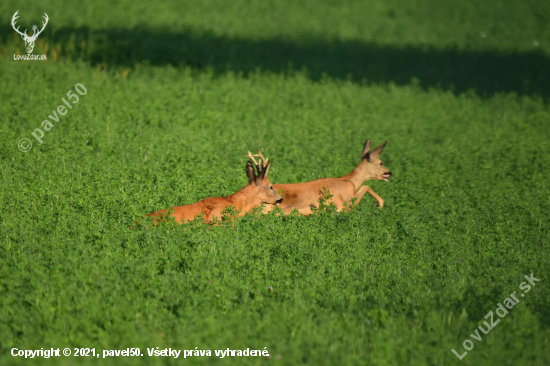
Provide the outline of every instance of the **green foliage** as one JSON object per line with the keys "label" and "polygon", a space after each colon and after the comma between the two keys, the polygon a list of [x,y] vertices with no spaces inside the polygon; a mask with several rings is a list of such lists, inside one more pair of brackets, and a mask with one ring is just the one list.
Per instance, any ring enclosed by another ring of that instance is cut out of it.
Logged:
{"label": "green foliage", "polygon": [[[93,359],[68,357],[34,360],[10,356],[11,349],[94,347],[98,350],[141,347],[143,364],[388,365],[447,365],[459,362],[450,349],[463,353],[462,343],[491,312],[532,273],[541,280],[480,343],[459,364],[464,365],[549,365],[550,281],[550,188],[548,180],[550,141],[550,36],[548,3],[539,1],[440,2],[417,0],[410,2],[315,1],[213,2],[59,2],[3,1],[0,9],[0,364],[137,364],[136,358]],[[181,225],[169,219],[152,226],[149,218],[133,225],[147,213],[212,197],[229,195],[246,185],[245,154],[258,148],[273,162],[268,176],[273,183],[290,183],[346,175],[358,164],[364,140],[389,143],[380,158],[392,172],[391,182],[373,181],[366,183],[386,201],[382,211],[367,193],[358,205],[337,214],[327,202],[327,191],[313,215],[254,212],[241,217],[233,207],[227,209],[219,225],[204,225],[200,219]],[[181,349],[265,349],[273,356],[268,360],[242,357],[169,359],[146,356],[146,347]],[[34,54],[47,53],[49,62],[14,61],[12,54],[24,52],[22,43],[9,24],[16,9],[23,29],[32,27],[46,11],[51,21],[38,39]],[[31,135],[79,82],[89,90],[44,136],[42,145]],[[34,147],[26,154],[16,148],[20,138],[30,138]]]}
{"label": "green foliage", "polygon": [[[330,214],[334,214],[338,211],[335,205],[332,201],[333,196],[328,189],[323,187],[318,200],[318,205],[312,204],[309,206],[314,214],[318,214],[322,212],[327,212]],[[347,209],[347,203],[346,206]]]}

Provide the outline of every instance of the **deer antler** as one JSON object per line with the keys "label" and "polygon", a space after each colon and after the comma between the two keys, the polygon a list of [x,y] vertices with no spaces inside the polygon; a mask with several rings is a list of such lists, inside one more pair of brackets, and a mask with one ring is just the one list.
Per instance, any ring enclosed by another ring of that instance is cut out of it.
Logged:
{"label": "deer antler", "polygon": [[[258,154],[254,155],[252,155],[249,151],[247,157],[249,157],[253,161],[257,168],[258,172],[258,174],[262,173],[266,176],[269,169],[268,158],[264,158],[260,150],[258,148]],[[255,157],[259,157],[261,160],[262,165],[261,165],[253,158]]]}
{"label": "deer antler", "polygon": [[18,17],[18,11],[15,11],[17,12],[13,15],[11,23],[14,30],[22,36],[27,38],[26,29],[24,33],[23,34],[20,30],[19,32],[19,27],[18,25],[16,29],[16,20]]}
{"label": "deer antler", "polygon": [[253,156],[261,157],[259,158],[262,160],[263,164],[263,168],[265,168],[266,167],[268,162],[268,158],[264,158],[259,149],[258,150],[258,154]]}
{"label": "deer antler", "polygon": [[260,169],[259,166],[258,162],[254,159],[254,155],[252,155],[250,151],[248,151],[248,155],[246,157],[251,159],[258,170]]}
{"label": "deer antler", "polygon": [[37,32],[35,30],[33,33],[32,38],[37,38],[37,37],[45,28],[47,24],[49,19],[46,13],[44,14],[46,15],[42,17],[45,18],[45,22],[43,22],[43,26],[41,30]]}
{"label": "deer antler", "polygon": [[[258,154],[254,155],[252,155],[249,150],[247,155],[246,157],[250,158],[254,163],[257,169],[259,175],[261,173],[265,170],[264,176],[265,175],[267,175],[267,171],[269,170],[268,162],[268,158],[264,158],[259,149],[258,150]],[[255,157],[259,157],[261,160],[262,165],[261,165],[253,158]]]}

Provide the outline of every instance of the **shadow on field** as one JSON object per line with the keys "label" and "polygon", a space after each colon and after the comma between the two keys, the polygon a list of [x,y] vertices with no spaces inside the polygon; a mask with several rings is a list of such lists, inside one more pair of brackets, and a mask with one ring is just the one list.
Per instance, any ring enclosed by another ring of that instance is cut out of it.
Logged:
{"label": "shadow on field", "polygon": [[[521,95],[539,95],[546,100],[550,97],[550,59],[542,52],[537,50],[513,54],[493,51],[481,52],[472,52],[456,50],[422,49],[410,47],[398,48],[354,41],[327,41],[305,36],[297,41],[279,39],[251,40],[218,36],[207,32],[192,30],[180,33],[174,33],[167,30],[138,27],[132,30],[116,29],[94,31],[85,27],[75,28],[62,28],[41,36],[43,45],[48,45],[50,59],[60,57],[72,60],[81,59],[94,65],[105,64],[109,67],[133,67],[144,60],[152,65],[186,65],[200,70],[210,68],[218,75],[232,71],[246,75],[256,69],[278,73],[296,70],[307,70],[307,74],[312,80],[319,81],[325,75],[331,78],[378,84],[393,82],[398,85],[408,85],[414,78],[424,90],[436,87],[459,94],[473,89],[479,96],[490,96],[496,93],[517,93]],[[13,28],[3,25],[0,29],[0,40],[13,39]],[[17,46],[23,52],[23,43],[20,39]]]}
{"label": "shadow on field", "polygon": [[[498,286],[491,286],[488,291],[480,292],[475,286],[469,285],[463,293],[462,298],[451,304],[454,316],[454,320],[460,322],[463,314],[467,317],[463,320],[477,321],[481,326],[486,315],[491,311],[495,320],[500,318],[495,313],[498,303],[504,304],[504,299],[510,298],[510,288],[506,288]],[[542,328],[545,329],[549,327],[550,321],[550,308],[544,302],[547,297],[547,293],[546,289],[539,287],[533,287],[534,291],[529,293],[530,297],[536,296],[529,301],[532,308],[528,310],[538,317]],[[525,299],[521,298],[520,303],[524,306],[523,301],[529,298],[527,296]],[[514,308],[509,309],[509,313],[514,313]],[[494,304],[492,307],[486,304]],[[488,329],[485,325],[483,329]],[[491,323],[490,318],[487,322]]]}

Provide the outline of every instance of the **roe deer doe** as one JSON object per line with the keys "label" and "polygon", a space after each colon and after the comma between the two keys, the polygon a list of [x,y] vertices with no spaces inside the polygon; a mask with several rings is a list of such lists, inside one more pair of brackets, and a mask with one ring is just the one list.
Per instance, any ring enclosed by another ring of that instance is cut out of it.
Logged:
{"label": "roe deer doe", "polygon": [[[273,186],[277,192],[282,192],[283,199],[279,206],[287,213],[294,209],[298,209],[301,214],[308,215],[312,213],[311,205],[319,206],[318,201],[323,192],[323,188],[327,189],[333,197],[330,201],[334,203],[339,212],[344,208],[344,203],[351,204],[351,198],[356,197],[356,204],[358,204],[366,191],[376,199],[380,208],[384,206],[384,200],[379,196],[368,186],[361,186],[364,182],[371,179],[388,181],[391,173],[382,163],[382,161],[378,158],[386,145],[387,141],[382,144],[371,151],[371,142],[369,138],[365,143],[361,157],[361,162],[352,172],[339,178],[324,178],[304,183],[286,184],[274,184]],[[266,205],[267,211],[273,210],[274,205]]]}
{"label": "roe deer doe", "polygon": [[[266,158],[265,160],[258,149],[258,155],[252,155],[249,151],[247,157],[253,161],[257,171],[257,175],[251,162],[247,160],[246,167],[246,172],[249,182],[245,187],[233,194],[225,197],[221,197],[207,198],[193,204],[166,209],[146,215],[150,217],[154,217],[155,225],[165,215],[170,213],[180,225],[185,220],[192,220],[200,214],[204,214],[204,219],[206,223],[210,223],[214,218],[221,219],[221,214],[224,209],[231,205],[239,210],[241,216],[252,211],[256,207],[264,203],[274,205],[281,201],[282,197],[275,191],[267,176],[268,170],[271,163]],[[262,165],[258,164],[254,158],[254,156],[260,157]]]}

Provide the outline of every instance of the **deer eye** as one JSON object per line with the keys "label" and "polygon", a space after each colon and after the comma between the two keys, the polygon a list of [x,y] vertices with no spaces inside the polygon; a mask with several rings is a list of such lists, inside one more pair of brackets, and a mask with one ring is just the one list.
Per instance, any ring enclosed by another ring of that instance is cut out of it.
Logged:
{"label": "deer eye", "polygon": [[270,189],[273,190],[273,187],[271,185]]}
{"label": "deer eye", "polygon": [[382,166],[383,164],[381,161],[380,165]]}

